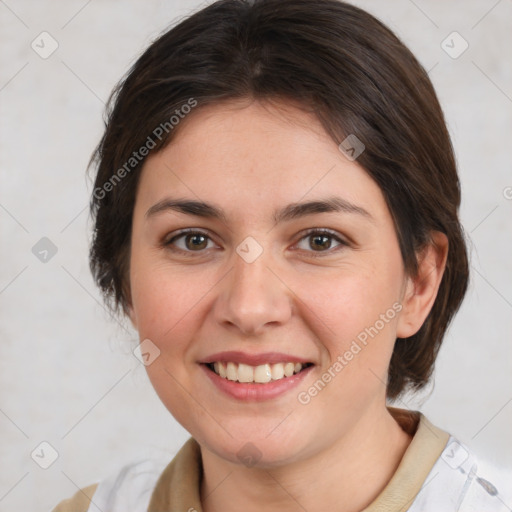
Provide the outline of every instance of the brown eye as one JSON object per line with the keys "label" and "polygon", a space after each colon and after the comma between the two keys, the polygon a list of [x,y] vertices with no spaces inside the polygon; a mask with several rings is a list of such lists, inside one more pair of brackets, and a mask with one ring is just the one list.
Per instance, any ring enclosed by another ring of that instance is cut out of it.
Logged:
{"label": "brown eye", "polygon": [[197,249],[202,249],[206,248],[207,244],[207,238],[201,234],[193,234],[191,235],[185,235],[185,245],[188,249],[192,250]]}
{"label": "brown eye", "polygon": [[329,249],[331,245],[332,241],[332,237],[321,234],[322,235],[313,235],[309,237],[312,243],[310,243],[310,247],[316,250],[317,248],[324,249]]}
{"label": "brown eye", "polygon": [[165,243],[165,246],[173,249],[180,250],[184,252],[200,252],[205,249],[209,248],[207,243],[211,241],[208,235],[199,231],[187,231],[189,232],[184,232],[173,237]]}
{"label": "brown eye", "polygon": [[[298,245],[298,246],[305,241],[307,242],[299,249],[311,252],[319,252],[324,253],[333,251],[329,251],[333,246],[333,240],[340,246],[347,246],[348,244],[338,236],[329,231],[321,230],[312,230],[302,237]],[[333,249],[337,249],[335,245]]]}

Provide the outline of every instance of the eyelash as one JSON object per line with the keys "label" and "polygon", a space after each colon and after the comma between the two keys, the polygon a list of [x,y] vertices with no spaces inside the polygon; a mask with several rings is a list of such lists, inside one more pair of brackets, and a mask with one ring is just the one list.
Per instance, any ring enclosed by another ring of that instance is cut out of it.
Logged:
{"label": "eyelash", "polygon": [[[341,238],[334,232],[325,228],[323,229],[311,228],[313,229],[308,230],[302,235],[297,244],[313,235],[323,235],[329,237],[339,243],[340,245],[332,249],[328,249],[325,251],[306,251],[312,253],[311,257],[322,257],[326,254],[329,255],[340,248],[349,246],[349,243]],[[184,253],[190,255],[196,252],[199,253],[204,252],[204,250],[198,251],[193,251],[178,249],[172,246],[176,240],[192,234],[201,235],[211,240],[211,237],[205,232],[193,228],[189,228],[179,232],[179,233],[168,240],[163,242],[163,246],[174,252]]]}

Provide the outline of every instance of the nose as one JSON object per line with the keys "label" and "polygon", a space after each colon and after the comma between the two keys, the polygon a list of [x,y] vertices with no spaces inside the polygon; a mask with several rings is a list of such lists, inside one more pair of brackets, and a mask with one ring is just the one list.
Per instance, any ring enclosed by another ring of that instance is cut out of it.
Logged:
{"label": "nose", "polygon": [[237,254],[234,255],[234,264],[232,269],[222,282],[221,289],[217,298],[214,310],[217,322],[229,328],[238,330],[245,335],[257,335],[263,333],[266,327],[271,325],[278,326],[287,322],[292,314],[293,294],[282,279],[271,257],[265,251],[254,261],[249,263]]}

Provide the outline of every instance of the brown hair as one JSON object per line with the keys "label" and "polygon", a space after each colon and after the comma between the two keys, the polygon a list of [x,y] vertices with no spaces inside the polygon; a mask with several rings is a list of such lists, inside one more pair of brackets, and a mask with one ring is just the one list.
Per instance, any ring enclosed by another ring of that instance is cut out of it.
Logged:
{"label": "brown hair", "polygon": [[462,227],[459,221],[460,190],[453,150],[440,105],[427,73],[401,41],[378,20],[363,10],[336,0],[220,0],[195,13],[164,33],[146,50],[116,87],[109,100],[105,132],[91,160],[98,166],[90,208],[95,224],[90,254],[91,270],[108,303],[117,311],[120,305],[125,313],[130,302],[128,274],[132,218],[138,181],[144,160],[143,147],[155,152],[163,148],[180,128],[179,120],[191,109],[232,99],[291,100],[315,113],[330,136],[339,144],[349,135],[354,135],[364,143],[365,151],[356,159],[380,187],[394,220],[405,269],[412,276],[416,275],[418,264],[416,254],[430,242],[429,234],[433,229],[445,233],[449,241],[447,264],[433,308],[419,331],[408,339],[397,339],[390,365],[387,392],[389,398],[395,398],[408,388],[419,389],[429,381],[445,331],[462,301],[468,285],[468,260]]}

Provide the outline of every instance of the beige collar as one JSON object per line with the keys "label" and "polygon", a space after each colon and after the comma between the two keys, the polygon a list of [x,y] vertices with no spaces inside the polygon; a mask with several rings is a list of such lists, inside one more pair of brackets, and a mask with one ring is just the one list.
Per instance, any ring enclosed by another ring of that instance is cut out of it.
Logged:
{"label": "beige collar", "polygon": [[[406,511],[422,487],[428,474],[444,449],[449,438],[449,434],[432,425],[421,413],[389,407],[389,411],[404,430],[414,436],[391,480],[374,501],[363,512],[387,512]],[[200,493],[202,474],[202,463],[200,445],[191,436],[162,473],[155,487],[147,512],[182,512],[194,509],[198,512],[202,512]]]}

